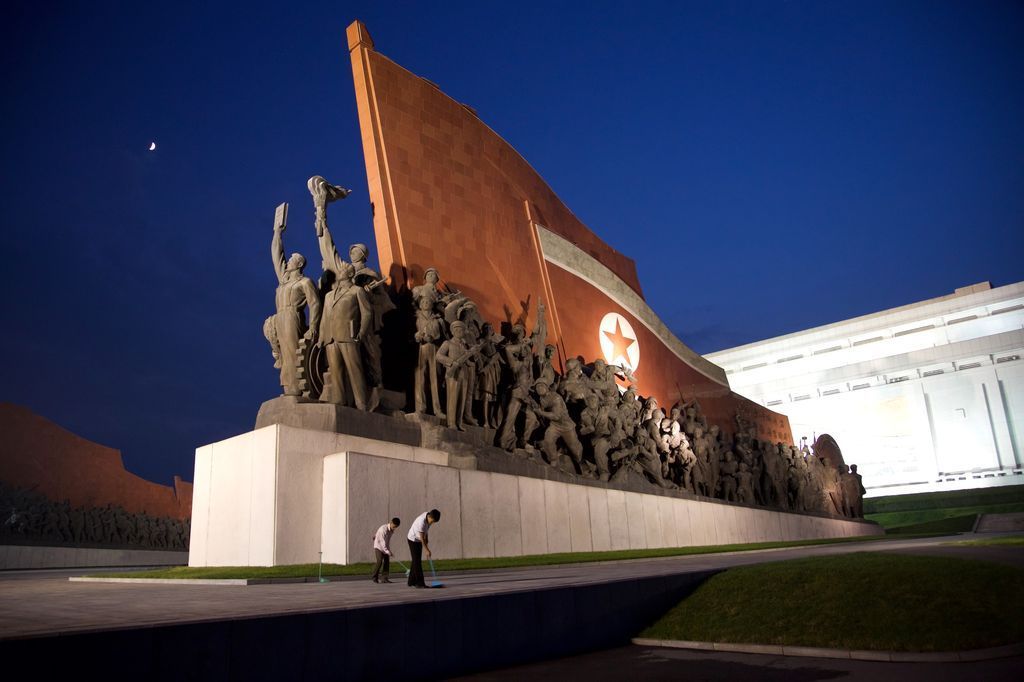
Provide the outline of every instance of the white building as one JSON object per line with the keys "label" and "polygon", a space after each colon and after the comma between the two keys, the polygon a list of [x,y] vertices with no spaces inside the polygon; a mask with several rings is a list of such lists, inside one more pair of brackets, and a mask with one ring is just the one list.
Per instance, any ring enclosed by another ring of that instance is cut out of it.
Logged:
{"label": "white building", "polygon": [[886,494],[1024,482],[1024,286],[1024,282],[993,288],[986,282],[958,289],[953,294],[709,354],[705,357],[725,369],[733,390],[789,417],[795,439],[828,432],[836,438],[848,463],[856,463],[871,493]]}

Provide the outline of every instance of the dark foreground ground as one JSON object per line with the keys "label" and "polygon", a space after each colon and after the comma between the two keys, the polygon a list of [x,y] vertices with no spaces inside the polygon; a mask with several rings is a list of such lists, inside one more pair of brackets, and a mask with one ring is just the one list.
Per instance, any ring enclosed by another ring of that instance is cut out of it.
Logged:
{"label": "dark foreground ground", "polygon": [[650,682],[665,680],[728,682],[751,680],[770,682],[810,682],[819,680],[924,682],[1017,681],[1024,679],[1024,656],[968,663],[891,663],[709,652],[637,646],[627,646],[584,655],[503,669],[455,679],[475,682],[525,680],[585,680],[592,682],[627,680]]}
{"label": "dark foreground ground", "polygon": [[[26,645],[37,655],[52,650],[39,636],[55,644],[68,636],[104,637],[151,631],[155,636],[164,628],[175,628],[182,636],[154,648],[174,663],[185,653],[205,644],[203,655],[216,657],[233,644],[244,645],[238,634],[270,638],[266,651],[250,647],[244,657],[264,653],[283,670],[257,669],[255,678],[279,679],[282,672],[297,669],[284,655],[325,630],[318,625],[294,643],[275,638],[297,635],[290,625],[276,632],[274,622],[326,622],[345,613],[369,612],[382,632],[402,631],[392,645],[399,650],[413,633],[405,631],[407,609],[423,614],[427,607],[449,615],[481,599],[521,600],[524,595],[537,595],[531,610],[506,614],[519,626],[502,634],[496,612],[478,614],[479,623],[498,624],[498,632],[463,632],[461,649],[456,630],[471,620],[465,613],[452,621],[439,615],[419,624],[438,637],[426,647],[439,658],[446,643],[459,659],[476,650],[478,660],[462,670],[516,663],[516,656],[498,656],[517,650],[516,630],[551,629],[549,661],[479,674],[465,679],[487,679],[686,680],[804,680],[851,679],[924,681],[1024,679],[1024,661],[1021,657],[970,663],[887,663],[702,652],[628,645],[560,659],[557,643],[583,635],[584,629],[603,631],[614,605],[596,622],[575,622],[566,594],[589,590],[590,598],[611,586],[718,570],[736,566],[810,556],[826,556],[861,551],[936,554],[994,561],[1024,569],[1024,547],[952,546],[944,543],[976,535],[863,543],[536,568],[506,569],[441,576],[447,586],[440,590],[413,590],[402,584],[376,585],[364,578],[324,584],[283,584],[252,586],[68,583],[69,571],[35,571],[0,574],[0,650],[18,655]],[[369,641],[358,644],[363,632],[341,629],[329,638],[331,654],[350,661],[353,652],[340,652],[339,646],[374,647]],[[413,679],[422,668],[402,665],[406,658],[395,653],[393,677]],[[140,657],[136,664],[149,664],[152,656],[142,651],[119,649]],[[213,666],[227,679],[238,677],[236,668]],[[198,635],[223,629],[228,634],[224,640]],[[101,667],[112,672],[116,658],[107,658]],[[540,597],[561,589],[561,601]],[[354,668],[349,676],[359,679],[368,668]],[[624,635],[622,641],[642,630],[641,623]],[[174,680],[173,665],[163,670]],[[482,649],[498,646],[491,654]]]}

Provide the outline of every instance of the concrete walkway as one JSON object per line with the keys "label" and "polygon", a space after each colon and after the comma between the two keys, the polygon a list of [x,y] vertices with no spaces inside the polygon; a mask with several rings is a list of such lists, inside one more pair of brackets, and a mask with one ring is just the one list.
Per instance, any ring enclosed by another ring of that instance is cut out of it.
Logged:
{"label": "concrete walkway", "polygon": [[1016,512],[1018,513],[980,514],[975,525],[975,531],[980,533],[995,532],[1024,532],[1024,512]]}
{"label": "concrete walkway", "polygon": [[366,579],[335,582],[248,586],[204,585],[105,584],[68,582],[69,571],[0,574],[0,639],[118,630],[177,624],[201,623],[303,613],[308,614],[380,606],[456,600],[469,597],[524,592],[538,589],[607,583],[644,577],[719,570],[735,566],[813,556],[827,556],[866,551],[879,552],[899,551],[937,553],[983,559],[997,554],[1017,556],[1017,561],[1002,560],[1024,566],[1024,551],[1008,552],[1003,548],[941,546],[955,538],[937,538],[848,543],[798,548],[545,567],[495,570],[439,576],[446,588],[418,590],[407,587],[399,573],[394,584],[377,585]]}

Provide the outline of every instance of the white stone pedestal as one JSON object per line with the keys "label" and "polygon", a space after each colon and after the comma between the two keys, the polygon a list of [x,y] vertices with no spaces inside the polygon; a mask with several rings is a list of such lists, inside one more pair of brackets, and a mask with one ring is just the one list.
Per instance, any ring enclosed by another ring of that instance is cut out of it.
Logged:
{"label": "white stone pedestal", "polygon": [[466,469],[466,457],[450,458],[445,452],[346,435],[274,425],[197,449],[189,566],[266,566],[317,562],[322,550],[324,562],[343,564],[372,561],[372,533],[393,516],[402,518],[402,527],[395,533],[391,546],[399,560],[409,559],[405,533],[415,516],[433,507],[442,511],[442,520],[431,529],[431,546],[438,558],[484,557],[755,542],[880,534],[882,529],[871,523],[781,512],[714,501],[616,490],[603,484],[579,484]]}

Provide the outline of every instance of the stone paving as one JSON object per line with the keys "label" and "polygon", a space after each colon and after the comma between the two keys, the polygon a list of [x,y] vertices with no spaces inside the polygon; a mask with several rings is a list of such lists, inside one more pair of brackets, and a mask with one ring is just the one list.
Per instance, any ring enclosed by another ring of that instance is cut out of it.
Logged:
{"label": "stone paving", "polygon": [[[401,574],[393,574],[395,584],[375,584],[364,578],[326,583],[277,584],[250,586],[226,585],[180,585],[77,583],[66,580],[70,572],[58,571],[0,574],[0,639],[78,632],[148,627],[164,624],[189,623],[237,619],[276,614],[307,613],[381,605],[466,598],[488,594],[517,592],[577,584],[596,584],[646,576],[722,569],[734,566],[812,556],[825,556],[864,551],[949,551],[941,545],[952,537],[848,543],[796,548],[533,568],[501,569],[438,576],[445,585],[443,589],[415,589],[407,587]],[[985,559],[987,548],[968,547],[962,554]]]}

